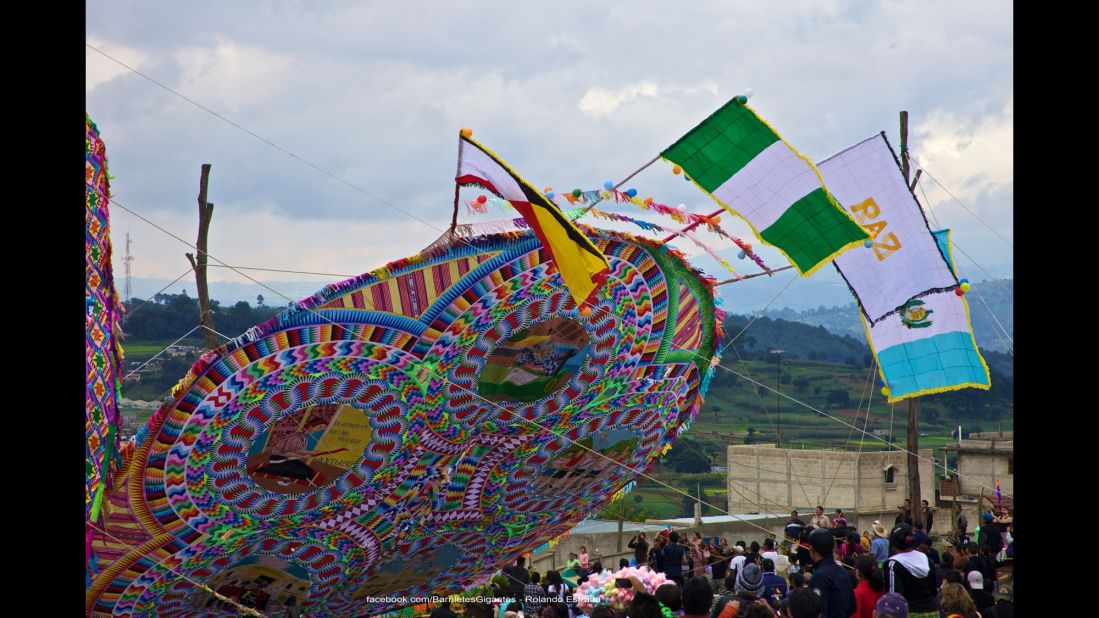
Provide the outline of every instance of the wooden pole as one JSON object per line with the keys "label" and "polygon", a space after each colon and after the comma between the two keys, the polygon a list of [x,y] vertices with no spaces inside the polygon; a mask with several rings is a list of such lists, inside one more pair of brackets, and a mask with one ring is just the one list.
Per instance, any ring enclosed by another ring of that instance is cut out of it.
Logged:
{"label": "wooden pole", "polygon": [[[912,508],[912,524],[923,523],[922,502],[919,465],[919,397],[913,397],[908,400],[907,462],[909,483],[909,491]],[[900,143],[902,171],[904,175],[906,186],[910,185],[910,165],[908,151],[908,111],[900,111]]]}
{"label": "wooden pole", "polygon": [[[642,171],[660,159],[660,155],[657,155],[618,183],[614,185],[612,190],[616,190]],[[584,209],[580,216],[586,214],[603,200],[601,199],[594,201]]]}
{"label": "wooden pole", "polygon": [[794,267],[793,265],[788,265],[783,267],[772,269],[770,273],[766,272],[762,272],[741,276],[731,278],[717,282],[714,286],[718,286],[741,281],[761,276],[768,275],[790,269]]}
{"label": "wooden pole", "polygon": [[219,344],[214,331],[215,327],[210,306],[207,277],[208,249],[208,233],[214,207],[214,204],[207,201],[208,177],[212,164],[203,164],[201,168],[200,185],[198,200],[199,224],[196,246],[198,255],[186,254],[195,273],[200,315],[200,323],[203,327],[205,344],[209,350],[217,348]]}

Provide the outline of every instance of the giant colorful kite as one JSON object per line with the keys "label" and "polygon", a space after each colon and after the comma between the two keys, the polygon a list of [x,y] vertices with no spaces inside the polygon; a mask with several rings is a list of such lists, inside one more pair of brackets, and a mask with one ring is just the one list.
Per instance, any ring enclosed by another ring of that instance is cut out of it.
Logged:
{"label": "giant colorful kite", "polygon": [[402,605],[396,598],[455,593],[485,579],[497,568],[571,528],[648,469],[696,414],[711,372],[722,318],[713,303],[712,284],[667,245],[584,226],[584,233],[609,262],[609,271],[587,307],[578,308],[542,244],[528,231],[475,237],[439,247],[320,291],[220,349],[205,354],[137,437],[137,448],[115,493],[105,533],[94,539],[102,570],[86,594],[87,611],[95,616],[223,616],[238,610],[209,595],[209,589],[229,597],[263,588],[265,614],[275,614],[293,598],[311,616],[346,616],[380,612]]}
{"label": "giant colorful kite", "polygon": [[86,432],[86,558],[88,577],[92,576],[95,562],[92,552],[92,525],[101,521],[105,498],[112,485],[112,472],[118,467],[120,456],[118,426],[119,414],[118,403],[122,350],[117,338],[121,309],[114,283],[111,262],[111,245],[109,231],[109,186],[105,145],[94,122],[86,115]]}

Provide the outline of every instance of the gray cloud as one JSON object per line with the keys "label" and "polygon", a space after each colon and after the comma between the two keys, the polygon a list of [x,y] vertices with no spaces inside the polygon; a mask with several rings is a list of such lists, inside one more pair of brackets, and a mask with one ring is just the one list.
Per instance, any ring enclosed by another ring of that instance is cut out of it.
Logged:
{"label": "gray cloud", "polygon": [[[638,167],[741,89],[755,88],[755,108],[804,154],[816,160],[884,128],[895,142],[898,109],[911,110],[915,155],[925,143],[935,146],[923,159],[941,180],[965,191],[967,204],[1011,239],[1012,164],[987,145],[1010,140],[1013,47],[1011,7],[1003,2],[797,2],[603,3],[314,3],[280,2],[157,4],[134,2],[98,2],[86,20],[88,41],[138,65],[138,69],[300,156],[441,228],[449,221],[457,130],[464,124],[538,186],[595,188]],[[214,163],[210,199],[217,204],[212,251],[250,265],[357,273],[421,249],[438,233],[324,176],[88,51],[87,108],[106,140],[118,200],[192,239],[199,164]],[[130,229],[140,253],[134,269],[141,275],[174,278],[184,266],[181,251],[159,233],[115,210],[115,230]],[[1009,262],[1007,248],[962,210],[934,197],[935,208],[956,227],[954,238],[980,260]],[[685,202],[694,210],[714,209],[710,201],[659,163],[634,180],[639,192],[669,204]],[[729,230],[750,238],[750,230],[726,217]],[[777,266],[782,258],[765,249],[762,254]]]}

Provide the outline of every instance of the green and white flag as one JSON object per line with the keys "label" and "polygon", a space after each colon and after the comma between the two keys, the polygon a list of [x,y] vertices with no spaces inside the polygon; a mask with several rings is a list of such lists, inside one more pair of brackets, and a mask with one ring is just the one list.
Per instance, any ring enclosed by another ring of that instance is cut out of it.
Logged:
{"label": "green and white flag", "polygon": [[860,245],[869,238],[868,233],[846,213],[827,190],[816,167],[786,142],[762,119],[738,97],[733,99],[660,154],[662,158],[680,166],[690,179],[724,208],[746,220],[760,240],[779,249],[802,275],[808,275],[846,250]]}

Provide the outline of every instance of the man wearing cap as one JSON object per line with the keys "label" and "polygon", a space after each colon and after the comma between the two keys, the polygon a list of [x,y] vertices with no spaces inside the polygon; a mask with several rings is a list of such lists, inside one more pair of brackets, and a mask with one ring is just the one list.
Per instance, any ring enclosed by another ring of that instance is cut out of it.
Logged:
{"label": "man wearing cap", "polygon": [[904,597],[895,593],[887,593],[878,599],[875,609],[875,618],[908,618],[908,604]]}
{"label": "man wearing cap", "polygon": [[939,614],[936,596],[936,581],[928,557],[914,548],[915,539],[912,527],[904,522],[894,527],[890,535],[891,546],[897,552],[885,562],[886,591],[900,594],[907,601],[910,614],[913,618],[938,618]]}
{"label": "man wearing cap", "polygon": [[985,512],[982,516],[982,522],[977,541],[978,546],[983,545],[988,545],[991,556],[996,556],[1003,547],[1003,539],[999,531],[993,523],[993,515]]}
{"label": "man wearing cap", "polygon": [[875,520],[872,526],[874,537],[871,543],[871,550],[878,562],[880,567],[889,557],[889,546],[888,533],[878,520]]}
{"label": "man wearing cap", "polygon": [[968,572],[967,577],[968,588],[970,595],[978,611],[983,613],[987,607],[991,606],[996,602],[992,595],[984,589],[984,578],[981,572],[977,570]]}
{"label": "man wearing cap", "polygon": [[982,615],[986,618],[1013,618],[1013,589],[1011,585],[1005,584],[1000,586],[999,590],[996,595],[996,603]]}
{"label": "man wearing cap", "polygon": [[857,610],[856,601],[850,577],[841,565],[835,561],[833,554],[835,545],[831,530],[824,528],[818,528],[809,535],[810,552],[814,565],[810,586],[822,598],[822,618],[847,618]]}

